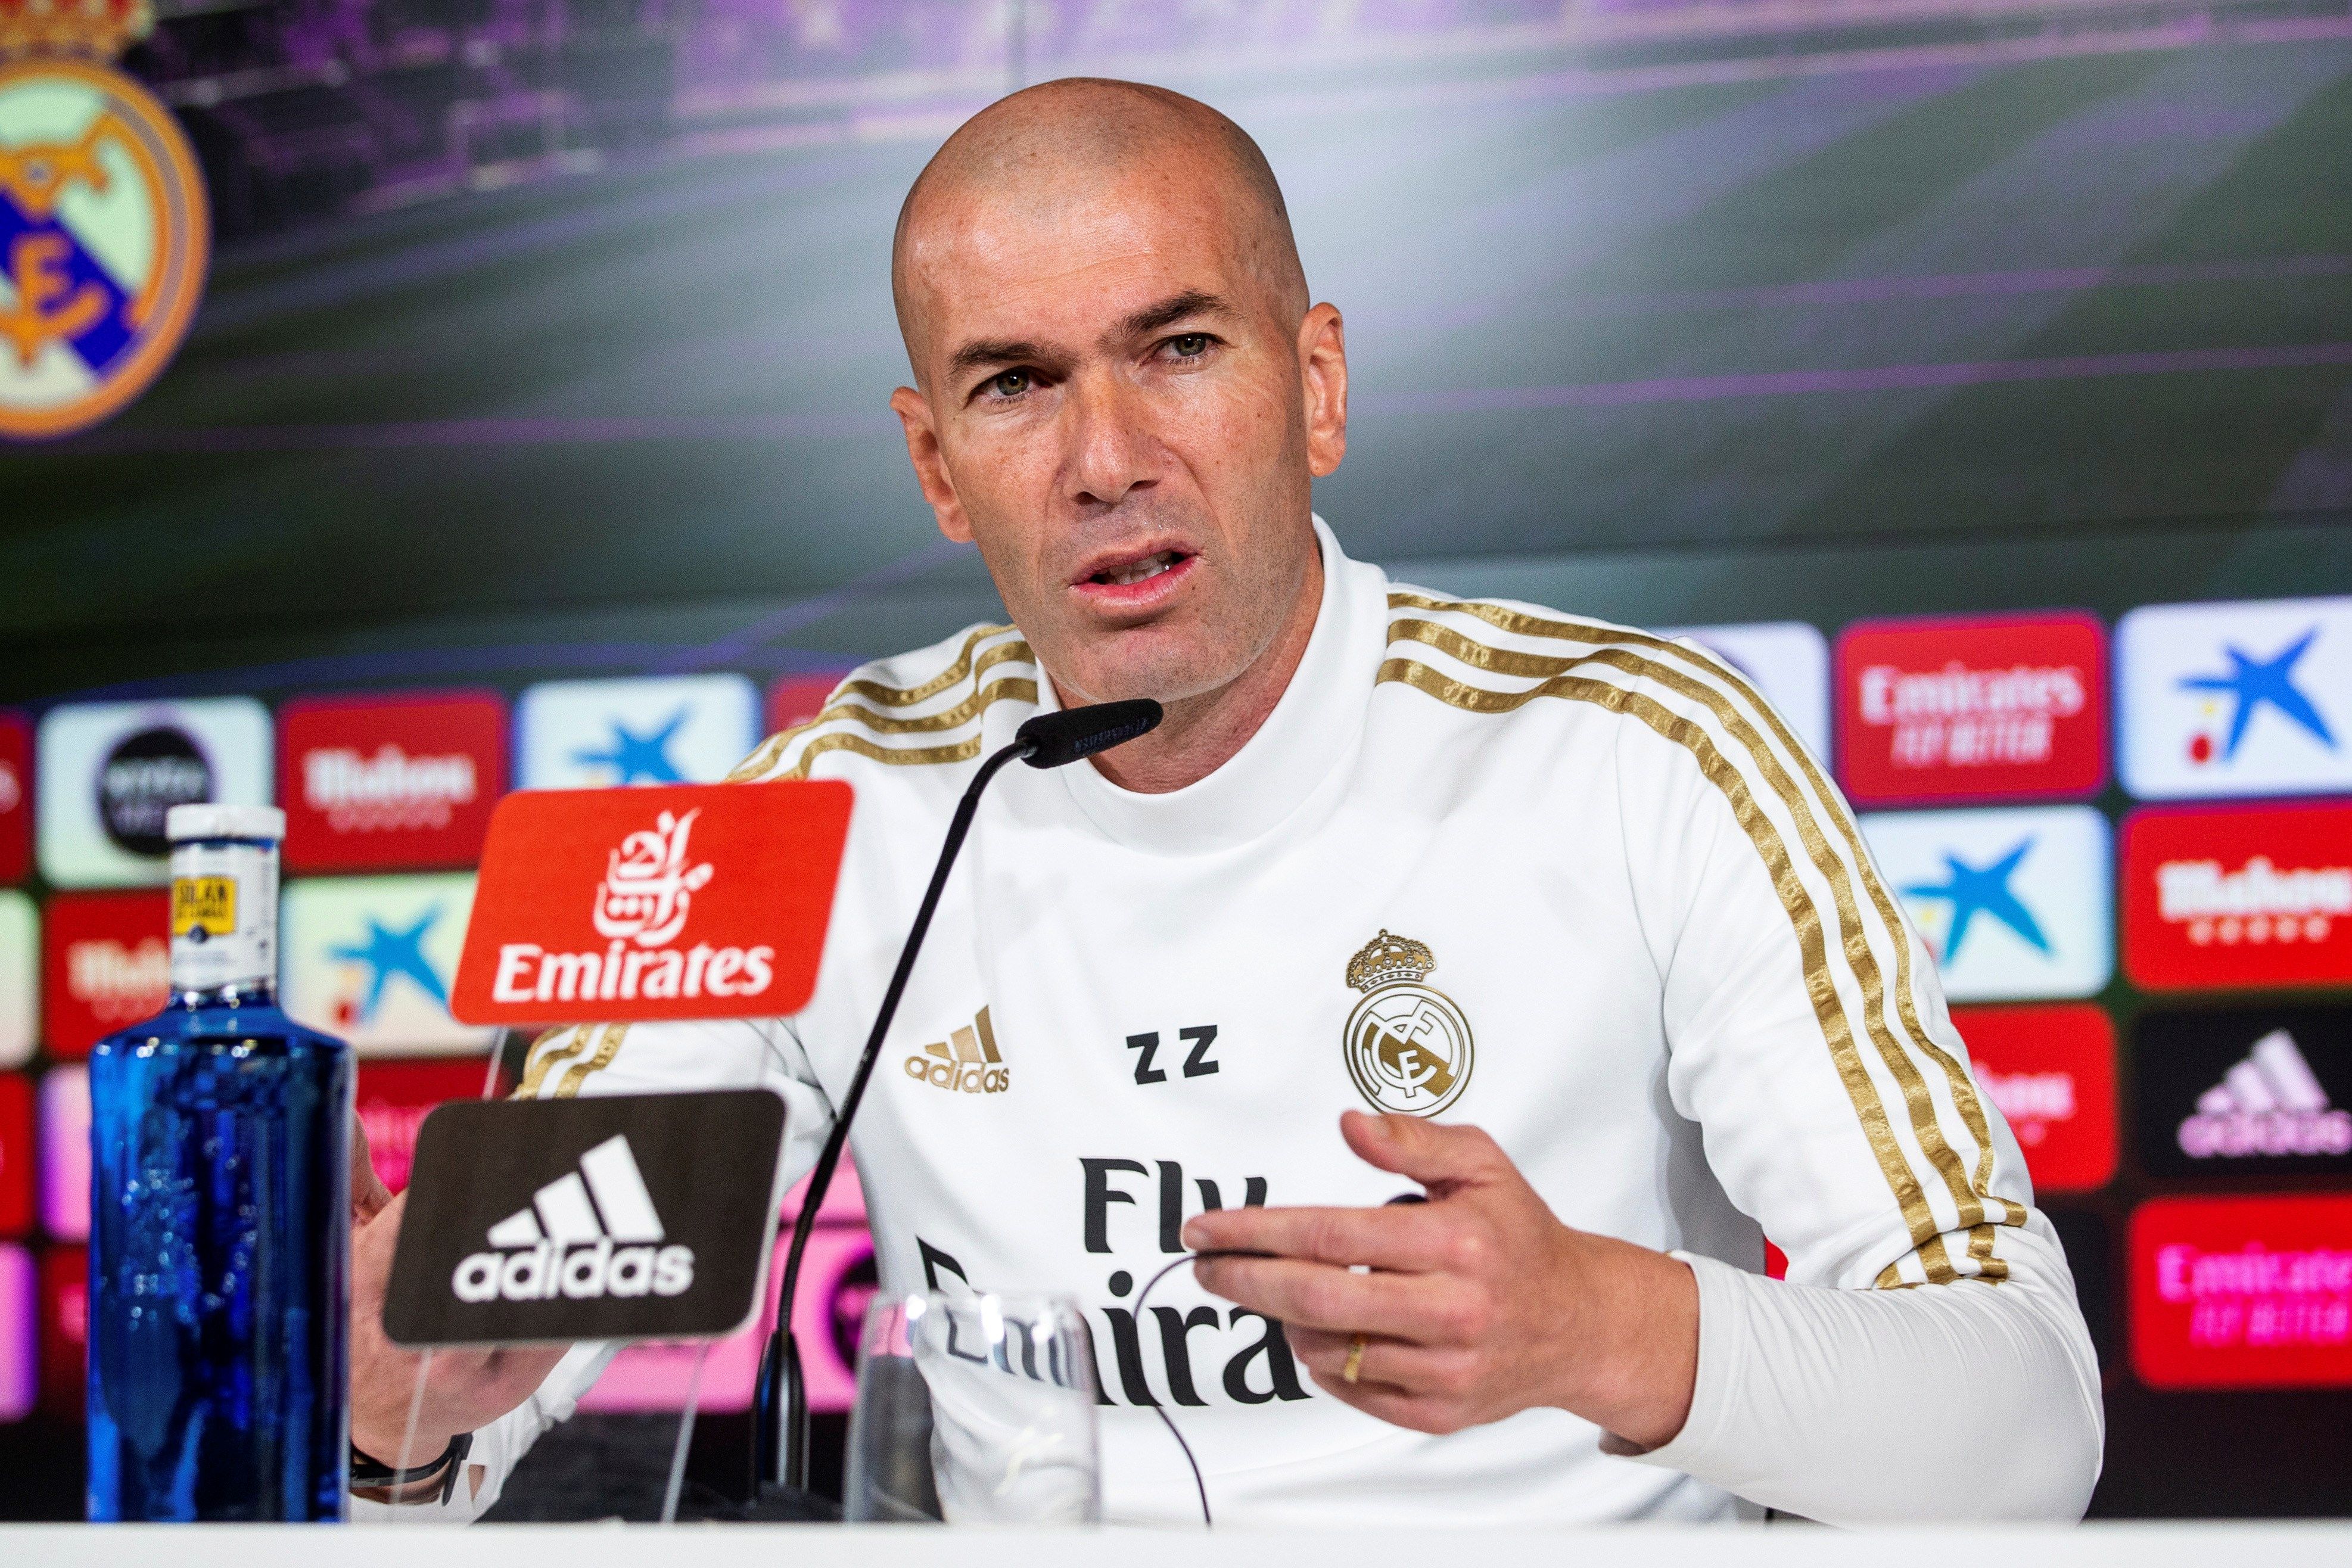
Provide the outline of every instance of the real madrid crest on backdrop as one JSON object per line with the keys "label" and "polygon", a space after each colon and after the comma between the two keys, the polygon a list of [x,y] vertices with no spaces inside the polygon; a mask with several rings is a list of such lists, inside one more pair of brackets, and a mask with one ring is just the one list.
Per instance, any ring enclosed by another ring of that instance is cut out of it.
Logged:
{"label": "real madrid crest on backdrop", "polygon": [[168,110],[142,86],[107,63],[152,26],[148,0],[0,0],[0,438],[28,440],[72,435],[111,416],[152,384],[184,338],[202,291],[209,243],[209,218],[199,168],[187,139]]}
{"label": "real madrid crest on backdrop", "polygon": [[1379,1110],[1423,1116],[1435,1115],[1451,1106],[1467,1087],[1474,1065],[1473,1034],[1463,1012],[1450,998],[1422,982],[1438,964],[1427,944],[1382,931],[1350,959],[1346,973],[1348,985],[1366,994],[1347,1019],[1343,1047],[1348,1069],[1360,1092]]}

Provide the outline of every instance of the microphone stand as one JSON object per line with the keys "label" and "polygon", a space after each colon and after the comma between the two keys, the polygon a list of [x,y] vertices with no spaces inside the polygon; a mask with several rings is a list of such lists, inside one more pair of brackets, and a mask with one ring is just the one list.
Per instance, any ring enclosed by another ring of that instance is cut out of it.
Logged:
{"label": "microphone stand", "polygon": [[779,1293],[779,1320],[765,1347],[755,1395],[754,1500],[775,1484],[804,1491],[808,1489],[809,1415],[802,1359],[792,1324],[800,1271],[814,1226],[847,1142],[850,1130],[945,887],[987,786],[1003,769],[1017,759],[1038,768],[1058,767],[1139,737],[1159,724],[1162,709],[1150,700],[1132,700],[1034,716],[1021,726],[1014,740],[985,761],[958,804],[929,882],[898,958],[871,1032],[809,1181],[789,1246]]}

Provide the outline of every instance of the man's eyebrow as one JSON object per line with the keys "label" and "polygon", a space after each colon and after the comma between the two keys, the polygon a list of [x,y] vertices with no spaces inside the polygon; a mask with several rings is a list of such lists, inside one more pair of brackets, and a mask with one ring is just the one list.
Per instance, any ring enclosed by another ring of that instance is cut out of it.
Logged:
{"label": "man's eyebrow", "polygon": [[1119,325],[1118,335],[1130,338],[1144,335],[1195,315],[1228,311],[1232,308],[1223,297],[1199,290],[1190,290],[1143,309],[1130,315]]}
{"label": "man's eyebrow", "polygon": [[957,375],[991,365],[1045,360],[1050,357],[1040,345],[1029,342],[1007,340],[981,340],[964,343],[951,357],[950,370]]}

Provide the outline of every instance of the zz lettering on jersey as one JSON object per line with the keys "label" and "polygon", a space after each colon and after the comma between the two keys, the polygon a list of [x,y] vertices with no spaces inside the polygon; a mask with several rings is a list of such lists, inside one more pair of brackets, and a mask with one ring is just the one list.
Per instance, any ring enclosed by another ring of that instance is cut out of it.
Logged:
{"label": "zz lettering on jersey", "polygon": [[[1181,1063],[1181,1075],[1188,1079],[1219,1073],[1222,1065],[1207,1055],[1220,1033],[1218,1025],[1187,1026],[1177,1031],[1179,1039],[1192,1046]],[[1168,1080],[1168,1069],[1155,1065],[1161,1040],[1158,1031],[1127,1036],[1125,1043],[1128,1049],[1139,1053],[1134,1066],[1134,1081],[1141,1087],[1161,1083]]]}

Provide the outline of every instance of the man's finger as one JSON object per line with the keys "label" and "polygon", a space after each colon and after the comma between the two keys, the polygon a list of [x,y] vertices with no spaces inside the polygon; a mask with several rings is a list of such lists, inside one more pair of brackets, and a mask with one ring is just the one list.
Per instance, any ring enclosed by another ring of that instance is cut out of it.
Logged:
{"label": "man's finger", "polygon": [[1387,1273],[1358,1274],[1334,1266],[1286,1258],[1231,1258],[1202,1260],[1195,1265],[1196,1279],[1205,1289],[1286,1323],[1346,1333],[1366,1331],[1426,1343],[1460,1343],[1468,1329],[1459,1305],[1460,1289],[1454,1283],[1435,1276]]}
{"label": "man's finger", "polygon": [[[1450,1396],[1461,1392],[1475,1371],[1475,1352],[1460,1348],[1423,1346],[1386,1337],[1366,1336],[1362,1353],[1356,1357],[1359,1384],[1370,1382],[1420,1395]],[[1287,1325],[1287,1338],[1297,1361],[1343,1384],[1348,1362],[1355,1354],[1356,1336]]]}
{"label": "man's finger", "polygon": [[1340,1127],[1343,1138],[1356,1155],[1378,1168],[1417,1180],[1441,1196],[1444,1189],[1490,1183],[1515,1169],[1491,1137],[1479,1128],[1433,1123],[1416,1117],[1391,1114],[1376,1117],[1351,1110],[1341,1113]]}
{"label": "man's finger", "polygon": [[1186,1245],[1197,1250],[1224,1249],[1263,1252],[1348,1267],[1360,1265],[1419,1273],[1443,1267],[1453,1223],[1423,1205],[1379,1208],[1304,1207],[1252,1207],[1208,1211],[1187,1221],[1181,1235]]}
{"label": "man's finger", "polygon": [[354,1223],[363,1224],[372,1219],[392,1200],[392,1194],[373,1166],[371,1147],[362,1123],[355,1112],[350,1127],[351,1194]]}

